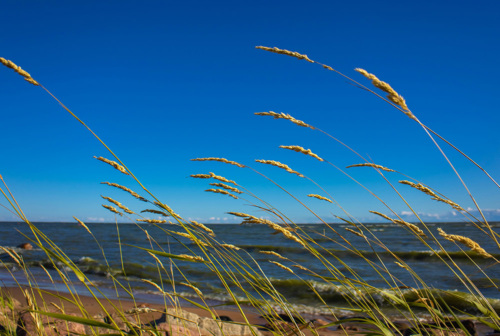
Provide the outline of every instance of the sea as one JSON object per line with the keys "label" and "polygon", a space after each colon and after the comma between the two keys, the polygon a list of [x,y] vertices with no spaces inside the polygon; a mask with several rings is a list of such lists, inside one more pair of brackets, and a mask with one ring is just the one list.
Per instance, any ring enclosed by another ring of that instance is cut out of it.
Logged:
{"label": "sea", "polygon": [[[439,252],[441,248],[429,238],[424,243],[402,227],[394,224],[365,223],[363,231],[372,242],[345,230],[350,224],[332,224],[299,224],[301,236],[308,236],[318,252],[315,256],[299,244],[261,224],[206,224],[214,231],[216,239],[221,243],[231,244],[240,249],[222,249],[220,253],[228,255],[246,265],[257,278],[268,279],[272,285],[298,312],[315,314],[355,308],[357,296],[369,295],[383,309],[398,314],[391,296],[399,292],[409,300],[417,300],[416,291],[423,288],[421,280],[445,303],[463,313],[479,314],[478,308],[471,304],[469,292],[479,292],[488,299],[495,310],[500,311],[500,263],[500,249],[487,232],[470,223],[427,223],[429,229],[439,240],[448,255]],[[164,295],[149,282],[157,283],[167,292],[175,291],[192,302],[200,302],[199,296],[192,287],[181,284],[188,282],[199,289],[210,304],[231,306],[235,298],[244,304],[247,299],[241,290],[229,281],[228,285],[236,294],[232,298],[210,264],[173,259],[157,254],[165,270],[160,270],[158,262],[145,249],[152,249],[173,254],[202,255],[197,245],[187,238],[167,233],[171,231],[185,232],[179,225],[129,224],[105,223],[87,224],[95,239],[78,223],[35,223],[37,228],[62,250],[87,277],[97,295],[116,295],[127,299],[131,292],[137,301],[164,303]],[[28,269],[29,277],[4,250],[0,250],[0,281],[2,286],[35,285],[43,289],[66,291],[66,285],[57,271],[62,271],[73,288],[83,295],[89,294],[71,269],[59,261],[52,263],[46,252],[38,246],[28,225],[21,222],[0,222],[0,246],[11,249],[20,255]],[[437,228],[442,228],[447,234],[456,234],[472,238],[494,258],[485,258],[463,246],[446,240],[438,235]],[[232,270],[248,293],[262,301],[270,298],[255,292],[250,283],[243,282],[244,275],[233,265],[221,262],[219,269]],[[340,278],[349,279],[356,287],[354,291],[339,282]],[[489,223],[493,231],[500,234],[500,222]],[[31,241],[33,250],[20,249],[18,245]],[[285,260],[260,251],[273,251],[289,259]],[[404,261],[412,271],[397,264],[397,260]],[[283,268],[271,261],[277,262],[289,268]],[[466,275],[472,283],[463,280]]]}

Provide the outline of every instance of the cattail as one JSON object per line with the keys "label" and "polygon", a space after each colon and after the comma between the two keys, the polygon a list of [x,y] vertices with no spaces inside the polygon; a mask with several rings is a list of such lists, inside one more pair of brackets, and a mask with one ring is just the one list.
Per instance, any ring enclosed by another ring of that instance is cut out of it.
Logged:
{"label": "cattail", "polygon": [[449,205],[456,210],[461,211],[465,211],[461,206],[454,202],[448,199],[445,199],[439,196],[435,193],[429,188],[425,186],[420,183],[414,183],[406,180],[402,180],[398,183],[404,184],[423,192],[432,197],[431,198],[431,199],[448,204]]}
{"label": "cattail", "polygon": [[177,214],[167,205],[157,201],[155,201],[154,204],[165,210],[173,216],[179,218],[181,218],[181,216]]}
{"label": "cattail", "polygon": [[196,221],[191,221],[191,223],[195,226],[200,228],[206,232],[209,233],[210,236],[215,236],[215,234],[212,229],[209,228],[203,224]]}
{"label": "cattail", "polygon": [[116,162],[114,161],[112,161],[103,157],[98,157],[94,156],[94,158],[95,158],[110,165],[124,174],[129,175],[129,174],[125,168]]}
{"label": "cattail", "polygon": [[124,215],[115,208],[111,206],[107,205],[105,205],[103,204],[102,206],[112,212],[121,216],[122,216]]}
{"label": "cattail", "polygon": [[123,212],[130,214],[134,214],[134,212],[129,209],[125,206],[123,205],[119,202],[109,197],[106,197],[101,195],[102,198],[109,201],[110,202],[114,204],[120,208],[121,209],[125,211]]}
{"label": "cattail", "polygon": [[286,55],[294,57],[302,60],[303,59],[309,62],[314,63],[315,63],[313,60],[309,59],[307,55],[283,49],[280,49],[276,47],[272,48],[263,46],[257,46],[254,48],[268,51],[274,53]]}
{"label": "cattail", "polygon": [[298,172],[293,170],[289,167],[288,166],[277,161],[271,160],[255,160],[255,161],[260,163],[272,165],[280,168],[285,170],[290,173],[298,175],[300,177],[304,177],[304,175],[303,175]]}
{"label": "cattail", "polygon": [[353,230],[349,228],[343,228],[346,230],[349,232],[350,232],[358,236],[366,239],[367,237],[363,234],[357,231]]}
{"label": "cattail", "polygon": [[386,215],[376,211],[368,211],[392,222],[396,224],[402,225],[407,227],[419,236],[425,238],[427,237],[423,231],[417,226],[411,223],[398,219],[393,219]]}
{"label": "cattail", "polygon": [[246,166],[237,162],[228,160],[224,158],[221,158],[209,157],[207,158],[199,158],[191,159],[191,161],[214,161],[221,162],[237,166],[238,167],[243,168]]}
{"label": "cattail", "polygon": [[101,184],[105,184],[123,190],[127,192],[136,198],[142,201],[147,202],[147,201],[148,200],[141,196],[137,193],[126,187],[115,183],[105,182],[101,182]]}
{"label": "cattail", "polygon": [[295,124],[302,127],[306,127],[308,128],[315,129],[314,127],[300,120],[294,119],[291,115],[283,113],[278,113],[271,111],[267,112],[258,112],[253,114],[257,115],[266,116],[271,116],[275,119],[284,119],[289,120]]}
{"label": "cattail", "polygon": [[215,189],[211,188],[213,189],[208,189],[204,191],[209,192],[218,193],[230,196],[234,198],[234,199],[238,199],[238,197],[225,190],[221,189]]}
{"label": "cattail", "polygon": [[1,63],[7,67],[12,69],[19,74],[24,77],[25,80],[32,84],[36,86],[39,86],[40,84],[32,78],[30,74],[17,65],[11,61],[4,58],[0,57],[0,63]]}
{"label": "cattail", "polygon": [[373,85],[378,88],[387,93],[388,93],[387,98],[389,100],[396,105],[400,106],[404,110],[403,112],[409,117],[414,120],[418,120],[409,109],[403,97],[396,92],[389,84],[380,80],[374,75],[370,73],[363,69],[357,68],[355,70],[367,78],[371,80]]}
{"label": "cattail", "polygon": [[85,223],[74,216],[72,217],[78,222],[80,226],[84,227],[90,234],[92,234],[88,227],[85,224]]}
{"label": "cattail", "polygon": [[493,258],[493,256],[485,251],[483,248],[481,248],[479,244],[467,237],[462,236],[458,235],[447,234],[440,228],[438,228],[438,233],[446,239],[453,242],[458,242],[468,247],[472,250],[476,252],[484,257],[491,258]]}
{"label": "cattail", "polygon": [[326,201],[332,203],[334,203],[331,200],[325,197],[315,194],[309,194],[306,196],[310,197]]}
{"label": "cattail", "polygon": [[277,262],[269,260],[270,263],[274,264],[283,269],[291,273],[294,273],[292,269]]}
{"label": "cattail", "polygon": [[210,183],[211,186],[220,187],[233,192],[240,194],[244,193],[243,192],[236,188],[222,183]]}
{"label": "cattail", "polygon": [[289,259],[282,256],[276,252],[272,251],[259,251],[259,253],[268,255],[272,255],[277,257],[281,259],[287,260]]}
{"label": "cattail", "polygon": [[137,219],[137,221],[142,222],[153,224],[163,224],[167,222],[166,220],[149,219]]}
{"label": "cattail", "polygon": [[395,172],[395,170],[390,169],[383,166],[371,163],[364,163],[360,164],[354,164],[346,167],[346,168],[359,167],[371,167],[379,169],[384,171],[391,172]]}
{"label": "cattail", "polygon": [[146,210],[142,210],[141,213],[149,213],[158,214],[162,216],[168,217],[171,215],[169,214],[168,214],[162,211],[153,209],[144,209]]}
{"label": "cattail", "polygon": [[303,154],[308,155],[315,158],[320,161],[325,161],[317,155],[313,153],[312,153],[310,149],[304,149],[303,147],[299,146],[285,146],[281,145],[283,146],[279,146],[280,148],[289,149]]}

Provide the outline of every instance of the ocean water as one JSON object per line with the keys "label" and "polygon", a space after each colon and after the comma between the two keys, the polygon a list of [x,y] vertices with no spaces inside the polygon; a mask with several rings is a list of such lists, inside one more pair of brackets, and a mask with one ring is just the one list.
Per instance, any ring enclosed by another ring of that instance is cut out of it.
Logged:
{"label": "ocean water", "polygon": [[[325,225],[315,224],[300,225],[300,230],[316,241],[322,261],[299,245],[264,225],[208,224],[215,233],[217,241],[240,247],[238,251],[230,250],[257,273],[270,279],[273,287],[304,312],[320,312],[327,307],[350,307],[346,296],[354,298],[368,294],[383,307],[391,306],[389,296],[398,285],[407,298],[416,298],[414,291],[404,287],[421,288],[422,284],[414,279],[416,274],[447,303],[460,310],[476,313],[467,298],[468,288],[463,282],[463,273],[472,279],[474,285],[500,312],[500,265],[490,258],[484,258],[444,239],[439,239],[460,270],[454,266],[448,267],[442,262],[448,258],[438,252],[440,247],[431,242],[428,247],[400,226],[392,224],[364,224],[385,245],[369,244],[364,239],[344,230],[346,224],[332,224],[330,228]],[[137,299],[162,302],[163,298],[160,292],[142,279],[146,279],[162,285],[166,291],[173,290],[171,280],[175,282],[176,291],[194,299],[198,296],[191,288],[178,284],[185,281],[183,275],[210,300],[223,303],[231,300],[219,279],[207,264],[175,260],[175,267],[166,257],[158,256],[167,271],[174,276],[170,280],[165,272],[161,273],[155,260],[143,248],[160,250],[174,254],[200,254],[198,247],[188,239],[180,236],[175,239],[164,230],[183,231],[178,225],[88,224],[97,241],[82,227],[74,223],[36,223],[37,227],[57,245],[104,294],[115,292],[114,278],[131,290]],[[12,248],[22,256],[38,286],[48,289],[64,289],[63,282],[45,252],[36,246],[33,250],[23,250],[15,247],[33,238],[26,223],[0,223],[0,246]],[[427,225],[436,236],[438,226],[448,233],[470,237],[500,261],[500,250],[490,237],[469,223],[439,223]],[[26,278],[7,253],[0,252],[0,280],[4,286],[28,283]],[[359,286],[359,292],[353,292],[334,279],[343,278],[362,279],[372,287]],[[59,269],[67,272],[68,279],[85,293],[73,273],[61,263],[55,263]],[[290,261],[260,253],[260,251],[273,251],[287,257]],[[396,264],[396,256],[408,264],[415,274]],[[293,274],[268,261],[276,261],[294,270]],[[500,233],[500,223],[490,223],[494,230]],[[296,268],[296,264],[308,268],[312,273]],[[319,301],[313,291],[318,292],[325,302]],[[233,285],[236,294],[243,299],[243,295]],[[331,228],[343,235],[346,241],[339,237]],[[245,289],[256,295],[248,284]],[[349,251],[353,245],[358,252]],[[225,269],[233,267],[226,264]]]}

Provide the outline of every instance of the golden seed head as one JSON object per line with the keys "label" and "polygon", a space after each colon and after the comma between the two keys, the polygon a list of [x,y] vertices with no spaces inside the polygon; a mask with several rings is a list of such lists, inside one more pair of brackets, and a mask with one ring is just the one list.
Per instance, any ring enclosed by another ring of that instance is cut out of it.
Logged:
{"label": "golden seed head", "polygon": [[230,244],[222,244],[219,246],[223,246],[221,247],[237,250],[239,250],[242,249],[234,245]]}
{"label": "golden seed head", "polygon": [[203,295],[200,289],[196,287],[195,286],[188,283],[183,282],[179,282],[179,284],[190,288],[194,290],[199,296],[203,296]]}
{"label": "golden seed head", "polygon": [[240,194],[244,193],[243,192],[236,188],[222,183],[210,183],[209,185],[217,187],[220,187],[233,192]]}
{"label": "golden seed head", "polygon": [[173,216],[179,218],[181,218],[181,216],[177,214],[167,205],[163,203],[156,201],[155,200],[154,204],[161,208],[162,208],[172,215]]}
{"label": "golden seed head", "polygon": [[203,258],[199,256],[195,256],[183,254],[179,255],[178,256],[178,257],[189,260],[189,261],[198,262],[204,262],[204,260]]}
{"label": "golden seed head", "polygon": [[306,127],[308,128],[315,129],[313,126],[309,125],[302,121],[294,118],[291,115],[283,113],[278,113],[271,111],[267,112],[258,112],[253,114],[258,115],[267,116],[271,116],[275,119],[284,119],[289,120],[295,124],[302,127]]}
{"label": "golden seed head", "polygon": [[284,49],[280,49],[276,47],[272,48],[263,46],[256,46],[256,49],[259,49],[267,51],[274,53],[286,55],[294,57],[299,59],[303,59],[309,62],[314,63],[314,61],[308,58],[308,56],[304,54],[301,54],[297,52],[289,51]]}
{"label": "golden seed head", "polygon": [[166,220],[147,219],[137,219],[137,221],[142,222],[154,224],[163,224],[167,222]]}
{"label": "golden seed head", "polygon": [[310,272],[310,270],[300,265],[296,264],[297,265],[292,265],[292,267],[295,267],[304,271],[306,271]]}
{"label": "golden seed head", "polygon": [[313,153],[312,153],[310,149],[304,149],[303,147],[299,146],[279,146],[280,148],[289,149],[303,154],[308,155],[317,159],[320,161],[325,161],[317,155]]}
{"label": "golden seed head", "polygon": [[423,192],[431,196],[431,199],[448,204],[449,205],[456,210],[461,211],[465,211],[461,206],[454,202],[448,199],[445,199],[441,197],[435,193],[429,188],[425,186],[420,183],[415,183],[405,180],[400,180],[399,183],[411,186],[411,187]]}
{"label": "golden seed head", "polygon": [[272,165],[280,168],[285,170],[290,173],[298,175],[300,177],[304,177],[304,175],[303,175],[298,172],[293,170],[288,166],[277,161],[271,160],[255,160],[255,161],[260,163]]}
{"label": "golden seed head", "polygon": [[483,257],[492,258],[493,256],[485,251],[484,249],[480,247],[480,245],[476,242],[467,237],[458,235],[447,234],[440,228],[438,228],[438,233],[446,239],[453,242],[458,242],[468,247],[472,250],[483,256]]}
{"label": "golden seed head", "polygon": [[19,74],[24,77],[25,80],[32,84],[39,87],[39,83],[32,78],[30,74],[17,65],[11,61],[4,58],[0,57],[0,63],[1,63],[7,67],[12,69]]}
{"label": "golden seed head", "polygon": [[165,293],[161,287],[155,283],[149,280],[145,279],[141,279],[141,281],[145,282],[153,286],[157,289],[162,293]]}
{"label": "golden seed head", "polygon": [[[147,252],[148,254],[155,259],[155,260],[162,268],[164,267],[163,264],[158,257],[154,254],[148,251]],[[147,234],[147,230],[145,230],[149,240],[149,237],[150,239],[148,232]]]}
{"label": "golden seed head", "polygon": [[334,203],[331,200],[325,197],[315,194],[309,194],[306,196],[318,199],[328,201],[326,202]]}
{"label": "golden seed head", "polygon": [[98,157],[94,156],[94,158],[95,158],[110,165],[124,174],[129,175],[129,174],[125,168],[116,162],[105,158],[103,157]]}
{"label": "golden seed head", "polygon": [[267,225],[276,231],[276,233],[282,233],[285,237],[298,243],[304,247],[307,248],[306,244],[300,239],[296,236],[291,233],[292,230],[295,231],[294,229],[291,229],[283,227],[269,220],[265,219],[255,218],[255,217],[251,219],[247,219],[242,223],[259,223]]}
{"label": "golden seed head", "polygon": [[136,198],[142,201],[147,202],[147,199],[144,198],[135,192],[130,189],[126,187],[115,183],[105,182],[101,182],[101,184],[105,184],[123,190],[127,192]]}
{"label": "golden seed head", "polygon": [[172,233],[176,234],[183,237],[190,239],[192,239],[192,236],[189,234],[184,232],[180,232],[172,231]]}
{"label": "golden seed head", "polygon": [[396,261],[395,260],[395,264],[399,266],[400,267],[405,268],[403,269],[409,270],[408,266],[402,264]]}
{"label": "golden seed head", "polygon": [[273,261],[269,260],[269,262],[274,264],[283,269],[291,273],[294,273],[293,270],[288,267],[285,266],[280,263]]}
{"label": "golden seed head", "polygon": [[394,223],[397,224],[408,227],[411,230],[416,234],[421,237],[425,238],[427,237],[425,233],[417,226],[411,223],[398,219],[393,219],[386,215],[376,211],[369,211],[369,212],[377,215]]}
{"label": "golden seed head", "polygon": [[224,177],[220,176],[217,175],[212,172],[210,172],[211,178],[213,178],[222,182],[229,183],[233,183],[231,184],[237,185],[237,183],[235,181],[229,180]]}
{"label": "golden seed head", "polygon": [[406,104],[404,98],[400,95],[387,83],[380,80],[373,74],[369,73],[365,69],[356,68],[355,71],[356,71],[372,81],[372,84],[376,87],[385,92],[388,93],[387,98],[389,100],[396,105],[400,106],[404,111],[405,114],[412,119],[417,120],[415,116],[411,112]]}
{"label": "golden seed head", "polygon": [[120,208],[125,212],[129,214],[133,214],[135,213],[123,205],[119,202],[109,197],[106,197],[101,195],[102,198],[114,204]]}
{"label": "golden seed head", "polygon": [[192,175],[189,176],[193,178],[207,179],[212,177],[212,175],[208,174],[194,174]]}
{"label": "golden seed head", "polygon": [[27,77],[23,78],[28,82],[36,86],[39,86],[40,84],[32,78],[25,78]]}
{"label": "golden seed head", "polygon": [[349,228],[343,228],[346,230],[358,236],[366,239],[367,237],[363,234],[360,232],[353,230]]}
{"label": "golden seed head", "polygon": [[276,252],[272,251],[259,251],[259,253],[268,255],[272,255],[277,257],[281,259],[287,260],[289,259],[282,256]]}
{"label": "golden seed head", "polygon": [[78,222],[80,226],[84,227],[90,234],[92,234],[90,230],[85,224],[85,223],[74,216],[72,217]]}
{"label": "golden seed head", "polygon": [[359,167],[371,167],[385,171],[390,172],[395,172],[395,170],[390,169],[383,166],[371,163],[362,163],[360,164],[354,164],[346,167],[346,168]]}
{"label": "golden seed head", "polygon": [[111,206],[107,205],[105,205],[103,204],[102,206],[112,212],[121,216],[122,216],[124,215],[115,208]]}
{"label": "golden seed head", "polygon": [[237,166],[238,167],[243,168],[246,166],[234,161],[231,161],[224,158],[209,157],[207,158],[199,158],[191,159],[191,161],[214,161],[221,162]]}
{"label": "golden seed head", "polygon": [[18,265],[22,267],[22,259],[20,255],[15,251],[11,248],[0,246],[1,251],[2,250],[10,256]]}
{"label": "golden seed head", "polygon": [[246,221],[253,221],[257,222],[258,218],[254,216],[248,214],[237,212],[227,212],[227,213],[232,215],[238,217],[244,218],[244,222],[243,220],[242,224]]}
{"label": "golden seed head", "polygon": [[153,209],[144,209],[146,210],[142,210],[141,213],[149,213],[158,214],[162,216],[168,217],[171,215],[166,213],[165,212]]}
{"label": "golden seed head", "polygon": [[191,223],[195,226],[199,227],[200,228],[208,233],[212,236],[215,236],[215,234],[212,229],[209,228],[203,224],[196,221],[191,221]]}
{"label": "golden seed head", "polygon": [[234,199],[238,199],[238,197],[225,190],[221,189],[215,189],[211,188],[213,189],[208,189],[204,191],[209,192],[218,193],[230,196],[234,198]]}

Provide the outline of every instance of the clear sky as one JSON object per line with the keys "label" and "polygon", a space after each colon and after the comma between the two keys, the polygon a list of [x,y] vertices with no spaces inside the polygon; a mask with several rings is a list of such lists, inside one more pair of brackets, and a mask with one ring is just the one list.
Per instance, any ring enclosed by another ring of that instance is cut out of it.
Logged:
{"label": "clear sky", "polygon": [[[405,98],[414,115],[477,161],[495,180],[500,180],[500,156],[498,90],[500,47],[500,1],[474,1],[293,1],[3,1],[0,13],[0,56],[17,63],[65,103],[100,136],[155,195],[182,216],[204,222],[237,222],[227,211],[237,211],[266,216],[250,204],[259,203],[245,193],[240,200],[207,192],[209,180],[190,179],[188,175],[212,172],[227,177],[272,204],[297,222],[318,221],[292,198],[253,171],[215,162],[194,162],[189,159],[200,157],[223,157],[248,165],[276,181],[328,221],[343,213],[334,205],[306,197],[311,193],[330,197],[311,182],[273,167],[255,163],[254,159],[277,160],[313,179],[358,220],[379,220],[369,210],[391,214],[380,202],[332,166],[301,154],[281,149],[278,145],[297,145],[307,148],[340,168],[363,161],[321,133],[280,120],[253,115],[263,111],[284,112],[332,134],[374,162],[398,170],[430,186],[466,208],[474,206],[460,182],[422,129],[404,114],[374,96],[354,86],[341,77],[314,64],[253,48],[259,45],[283,48],[307,54],[310,58],[329,65],[370,87],[370,82],[353,70],[360,66],[390,84]],[[72,215],[86,221],[114,221],[114,215],[102,207],[101,195],[110,196],[138,212],[147,206],[123,192],[99,183],[103,181],[116,182],[144,194],[133,180],[92,157],[112,157],[102,145],[40,88],[32,86],[11,70],[2,66],[0,70],[1,143],[0,172],[31,221],[72,221]],[[499,190],[483,173],[444,144],[445,150],[489,219],[500,219]],[[387,177],[426,220],[464,220],[447,205],[433,201],[426,195],[396,182],[404,177],[388,172]],[[409,210],[372,168],[353,168],[346,171],[386,201],[398,213],[410,221]],[[14,220],[11,213],[0,207],[0,220]]]}

